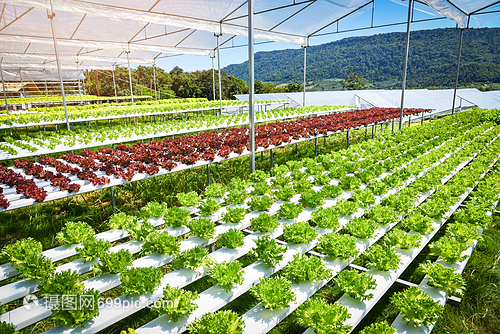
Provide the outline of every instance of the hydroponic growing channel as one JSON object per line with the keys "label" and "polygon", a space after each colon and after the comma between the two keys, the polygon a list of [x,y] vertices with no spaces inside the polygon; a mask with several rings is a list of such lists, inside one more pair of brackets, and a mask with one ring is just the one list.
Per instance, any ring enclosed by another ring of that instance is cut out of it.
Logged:
{"label": "hydroponic growing channel", "polygon": [[[196,135],[173,138],[167,138],[162,141],[153,141],[143,144],[136,143],[132,146],[120,145],[115,148],[102,148],[97,152],[84,150],[79,157],[69,153],[62,155],[60,160],[53,157],[40,157],[40,163],[16,160],[14,169],[0,166],[0,180],[3,184],[0,205],[6,210],[31,205],[37,202],[48,201],[121,184],[171,172],[205,165],[210,163],[249,154],[248,127],[238,128],[226,129],[220,132],[206,132]],[[256,131],[256,146],[257,152],[304,141],[370,125],[374,125],[396,119],[400,110],[392,109],[374,108],[304,118],[296,121],[280,122],[257,126]],[[422,114],[426,110],[413,109],[405,111],[407,115]]]}
{"label": "hydroponic growing channel", "polygon": [[[176,194],[183,207],[168,207],[163,203],[149,202],[138,217],[116,214],[107,222],[110,230],[97,234],[85,223],[69,223],[56,237],[62,246],[42,251],[41,245],[32,239],[20,240],[2,249],[7,262],[0,267],[0,281],[8,282],[0,287],[0,303],[8,305],[8,311],[0,319],[20,330],[33,330],[38,322],[50,317],[58,326],[48,329],[46,333],[98,333],[148,307],[154,318],[135,329],[137,333],[205,333],[208,327],[220,333],[267,333],[292,313],[297,323],[306,333],[350,333],[377,303],[422,250],[427,247],[441,258],[435,263],[423,264],[429,274],[421,285],[392,296],[390,301],[403,312],[392,324],[373,324],[379,331],[405,333],[429,332],[442,311],[442,304],[446,298],[463,290],[459,277],[482,231],[488,224],[498,202],[498,179],[497,162],[500,157],[500,126],[484,119],[485,111],[473,110],[394,133],[389,132],[345,150],[276,166],[271,169],[273,176],[263,171],[254,171],[249,180],[233,179],[227,187],[214,182],[201,193]],[[62,295],[113,296],[108,303],[86,303],[77,313],[62,309]],[[328,303],[315,293],[331,281],[345,293],[333,303]],[[242,312],[234,312],[230,303],[250,293],[257,302]],[[15,301],[34,293],[39,294],[38,307],[30,310]],[[310,119],[306,128],[321,132],[325,122]],[[209,287],[197,292],[189,288],[208,277]],[[431,239],[444,227],[446,235],[431,243]],[[458,209],[468,197],[467,207]],[[172,305],[161,302],[175,300]],[[448,280],[442,280],[445,270]],[[83,276],[92,271],[93,277]]]}

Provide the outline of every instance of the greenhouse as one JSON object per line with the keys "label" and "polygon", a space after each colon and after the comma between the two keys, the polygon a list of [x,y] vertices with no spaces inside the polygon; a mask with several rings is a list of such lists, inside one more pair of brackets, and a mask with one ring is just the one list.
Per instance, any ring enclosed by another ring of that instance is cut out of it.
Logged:
{"label": "greenhouse", "polygon": [[[195,1],[6,0],[0,7],[0,71],[2,78],[0,128],[0,333],[266,333],[492,333],[500,331],[498,294],[500,170],[500,92],[483,92],[473,88],[458,88],[460,51],[457,59],[455,89],[406,89],[410,25],[420,21],[414,12],[428,10],[456,23],[461,49],[463,32],[471,23],[499,11],[498,1],[436,0],[404,1],[407,11],[405,50],[401,55],[403,80],[401,89],[306,92],[307,49],[314,38],[341,32],[345,22],[351,22],[362,13],[372,16],[371,23],[362,29],[378,28],[374,16],[383,0],[326,1],[322,0],[278,1],[231,0]],[[254,93],[254,46],[256,40],[287,43],[304,47],[303,92],[259,94]],[[162,98],[157,83],[158,60],[178,54],[212,58],[211,79],[213,98]],[[241,46],[248,47],[248,92],[229,101],[222,98],[220,49]],[[112,74],[114,93],[110,97],[85,91],[88,69]],[[136,64],[152,67],[150,86],[140,88],[146,95],[135,95],[131,69]],[[117,94],[115,72],[119,64],[128,75],[127,94]]]}

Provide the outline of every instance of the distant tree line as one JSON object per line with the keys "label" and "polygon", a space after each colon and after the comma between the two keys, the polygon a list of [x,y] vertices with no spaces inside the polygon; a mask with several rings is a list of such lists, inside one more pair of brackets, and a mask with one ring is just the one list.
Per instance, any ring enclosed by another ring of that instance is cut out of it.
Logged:
{"label": "distant tree line", "polygon": [[[162,98],[171,98],[180,97],[184,98],[199,97],[211,100],[214,98],[212,70],[186,72],[181,68],[177,66],[168,72],[157,66],[155,73],[157,94]],[[100,70],[86,73],[85,87],[88,94],[104,96],[115,96],[112,71]],[[132,83],[135,95],[154,95],[153,66],[141,66],[131,70]],[[221,76],[222,99],[236,99],[235,94],[248,94],[249,89],[245,81],[228,74],[222,69]],[[297,83],[280,84],[255,81],[255,93],[278,93],[302,91],[302,85]],[[121,97],[130,95],[129,75],[127,67],[116,67],[114,72],[116,87],[116,94]],[[215,97],[219,100],[218,79],[218,73],[215,71]]]}

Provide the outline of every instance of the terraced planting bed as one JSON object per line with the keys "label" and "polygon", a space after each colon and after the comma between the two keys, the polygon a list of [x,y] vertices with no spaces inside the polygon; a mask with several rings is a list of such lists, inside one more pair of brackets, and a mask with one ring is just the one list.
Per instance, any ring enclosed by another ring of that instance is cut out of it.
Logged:
{"label": "terraced planting bed", "polygon": [[[107,224],[108,230],[97,233],[83,222],[69,222],[56,236],[58,247],[42,250],[42,245],[33,239],[18,240],[2,248],[4,263],[0,268],[0,303],[8,307],[1,319],[6,334],[10,325],[25,333],[106,333],[117,330],[116,324],[134,318],[136,333],[264,333],[270,332],[319,333],[348,333],[354,330],[364,333],[429,333],[441,315],[443,305],[450,296],[458,296],[465,288],[460,276],[483,231],[491,222],[499,197],[497,161],[500,157],[500,126],[487,120],[488,111],[472,110],[397,132],[387,132],[349,148],[272,167],[270,173],[258,170],[247,179],[233,178],[227,186],[215,182],[200,192],[175,194],[180,205],[168,207],[166,203],[149,202],[136,217],[121,213],[111,216]],[[383,297],[420,254],[427,249],[440,258],[435,262],[425,262],[419,265],[427,275],[421,284],[392,295],[389,302],[402,313],[395,318],[371,324],[366,329],[359,326],[367,314],[375,312]],[[340,131],[328,128],[328,115],[280,125],[262,125],[266,131],[257,142],[263,148],[275,147],[284,129],[305,139]],[[371,114],[371,119],[359,118],[360,125],[351,118],[339,126],[344,130],[375,123]],[[19,299],[34,295],[38,297],[38,307],[24,307]],[[76,311],[65,309],[68,294],[80,302]],[[94,160],[101,161],[101,155],[118,156],[118,151],[88,154]],[[337,288],[335,295],[327,293],[332,285]]]}

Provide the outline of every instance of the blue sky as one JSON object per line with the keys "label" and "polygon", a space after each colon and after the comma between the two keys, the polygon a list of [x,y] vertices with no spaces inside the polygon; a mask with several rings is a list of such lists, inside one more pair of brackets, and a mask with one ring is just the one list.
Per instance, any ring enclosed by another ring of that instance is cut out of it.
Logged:
{"label": "blue sky", "polygon": [[[394,0],[380,0],[375,3],[374,26],[407,21],[408,1]],[[169,71],[174,67],[178,66],[187,71],[212,69],[212,60],[208,57],[181,55],[158,60],[157,66]],[[406,31],[406,24],[340,33],[310,39],[310,45],[317,45],[334,41],[353,36],[366,36],[383,33]],[[233,48],[221,49],[221,68],[234,63],[240,63],[248,60],[248,50],[247,46]],[[340,25],[340,30],[346,30],[369,26],[371,19],[371,5],[368,9],[354,18]],[[444,18],[438,20],[423,22],[411,23],[411,30],[417,30],[441,28],[453,28],[457,25],[450,19]],[[474,28],[483,27],[500,27],[500,13],[478,15],[478,21],[472,18],[470,27]],[[259,44],[266,41],[256,40],[255,52],[283,49],[297,49],[301,46],[275,42]],[[414,20],[422,20],[432,18],[441,17],[441,15],[431,8],[422,4],[416,3],[414,15]],[[234,45],[246,45],[247,37],[237,37]],[[500,10],[500,5],[496,5],[488,10]],[[215,67],[217,70],[217,59],[215,59]],[[331,32],[337,27],[331,27]]]}

